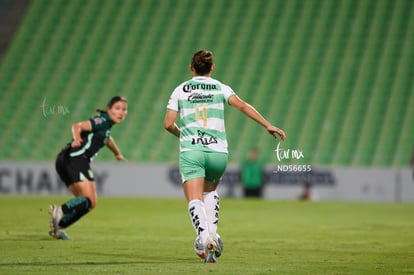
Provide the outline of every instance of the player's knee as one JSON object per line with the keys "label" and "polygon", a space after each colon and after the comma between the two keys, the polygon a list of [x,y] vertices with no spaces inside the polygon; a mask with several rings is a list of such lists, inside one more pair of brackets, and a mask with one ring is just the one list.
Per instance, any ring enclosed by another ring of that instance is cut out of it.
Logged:
{"label": "player's knee", "polygon": [[89,201],[89,211],[93,210],[96,206],[96,197],[87,197]]}

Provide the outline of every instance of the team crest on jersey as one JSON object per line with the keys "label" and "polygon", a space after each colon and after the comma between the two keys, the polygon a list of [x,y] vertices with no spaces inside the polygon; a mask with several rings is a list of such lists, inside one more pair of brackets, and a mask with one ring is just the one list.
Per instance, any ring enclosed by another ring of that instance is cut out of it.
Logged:
{"label": "team crest on jersey", "polygon": [[197,144],[208,145],[213,144],[217,144],[218,142],[218,141],[217,137],[206,134],[206,133],[199,130],[197,131],[198,135],[198,138],[192,138],[192,143],[193,145]]}
{"label": "team crest on jersey", "polygon": [[95,124],[101,124],[103,121],[104,120],[100,117],[95,117],[94,120]]}

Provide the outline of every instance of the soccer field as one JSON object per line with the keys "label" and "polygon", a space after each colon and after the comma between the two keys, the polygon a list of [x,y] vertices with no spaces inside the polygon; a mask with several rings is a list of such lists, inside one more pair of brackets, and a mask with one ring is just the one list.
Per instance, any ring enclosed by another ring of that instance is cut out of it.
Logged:
{"label": "soccer field", "polygon": [[222,199],[219,232],[224,242],[224,251],[217,264],[204,264],[193,252],[193,242],[195,237],[187,212],[185,199],[157,199],[100,197],[95,210],[67,230],[73,241],[54,240],[48,236],[49,220],[47,209],[50,203],[61,204],[67,197],[0,196],[0,274],[202,274],[410,274],[414,274],[414,204],[330,202],[268,201]]}

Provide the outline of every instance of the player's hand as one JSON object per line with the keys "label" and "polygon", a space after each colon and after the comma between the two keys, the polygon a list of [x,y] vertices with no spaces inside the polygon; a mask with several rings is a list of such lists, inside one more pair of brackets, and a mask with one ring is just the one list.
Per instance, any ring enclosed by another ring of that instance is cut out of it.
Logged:
{"label": "player's hand", "polygon": [[267,127],[267,131],[275,138],[277,138],[277,135],[279,135],[283,142],[285,140],[286,136],[285,132],[282,130],[274,126],[271,125]]}
{"label": "player's hand", "polygon": [[71,145],[72,147],[73,148],[80,147],[83,141],[84,140],[81,139],[77,140],[73,140]]}
{"label": "player's hand", "polygon": [[115,156],[117,159],[117,160],[127,162],[129,161],[121,154],[119,154]]}

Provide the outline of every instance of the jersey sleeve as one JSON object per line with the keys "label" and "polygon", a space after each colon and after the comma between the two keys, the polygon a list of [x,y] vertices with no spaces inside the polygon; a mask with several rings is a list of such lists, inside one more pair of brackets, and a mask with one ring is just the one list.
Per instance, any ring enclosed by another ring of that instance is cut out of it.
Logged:
{"label": "jersey sleeve", "polygon": [[178,93],[177,88],[171,95],[171,96],[167,104],[167,109],[170,109],[178,112],[179,111],[178,98]]}
{"label": "jersey sleeve", "polygon": [[226,103],[228,103],[229,98],[234,95],[236,95],[232,88],[226,85],[225,84],[223,88],[223,92],[224,98]]}

